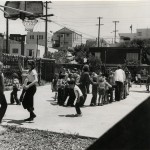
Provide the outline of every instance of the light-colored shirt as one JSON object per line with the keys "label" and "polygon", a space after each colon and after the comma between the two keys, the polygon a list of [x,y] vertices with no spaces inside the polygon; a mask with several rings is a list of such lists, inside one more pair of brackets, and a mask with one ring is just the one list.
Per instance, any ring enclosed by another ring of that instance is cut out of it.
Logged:
{"label": "light-colored shirt", "polygon": [[80,96],[82,96],[83,95],[81,90],[80,89],[77,85],[75,85],[74,90],[74,92],[77,100]]}
{"label": "light-colored shirt", "polygon": [[32,70],[32,71],[28,73],[27,78],[28,78],[28,82],[33,82],[35,80],[35,76],[37,76],[37,73],[35,69]]}
{"label": "light-colored shirt", "polygon": [[114,77],[116,82],[117,81],[124,83],[122,82],[124,82],[126,77],[125,76],[125,72],[121,69],[117,69],[115,72]]}

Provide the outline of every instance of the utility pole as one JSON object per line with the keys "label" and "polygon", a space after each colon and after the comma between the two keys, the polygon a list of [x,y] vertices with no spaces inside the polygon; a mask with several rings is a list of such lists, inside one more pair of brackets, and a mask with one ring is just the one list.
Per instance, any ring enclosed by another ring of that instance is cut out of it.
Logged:
{"label": "utility pole", "polygon": [[37,59],[38,53],[38,45],[39,37],[38,39],[39,33],[38,35],[39,31],[37,34],[37,46],[36,57]]}
{"label": "utility pole", "polygon": [[114,33],[115,31],[114,43],[116,43],[116,32],[119,30],[116,30],[116,24],[120,22],[118,21],[113,21],[114,24],[115,22],[115,28]]}
{"label": "utility pole", "polygon": [[47,45],[47,32],[48,30],[47,31],[48,27],[48,18],[49,16],[53,16],[53,14],[48,15],[48,11],[49,7],[48,9],[48,3],[53,3],[50,1],[46,1],[45,4],[45,16],[44,14],[45,20],[44,18],[45,22],[45,57],[47,57],[48,48]]}
{"label": "utility pole", "polygon": [[45,24],[45,57],[47,57],[47,10],[48,12],[47,6],[48,2],[46,0],[45,4],[46,3],[45,9],[46,13]]}
{"label": "utility pole", "polygon": [[130,27],[131,33],[132,35],[132,23]]}
{"label": "utility pole", "polygon": [[100,24],[100,19],[101,21],[102,17],[98,17],[99,21],[98,28],[98,48],[100,44],[99,41],[100,43],[100,26],[104,24]]}
{"label": "utility pole", "polygon": [[9,45],[8,47],[9,43],[9,35],[8,34],[9,30],[8,32],[9,28],[9,20],[10,19],[6,18],[6,53],[9,53],[8,48],[9,50]]}

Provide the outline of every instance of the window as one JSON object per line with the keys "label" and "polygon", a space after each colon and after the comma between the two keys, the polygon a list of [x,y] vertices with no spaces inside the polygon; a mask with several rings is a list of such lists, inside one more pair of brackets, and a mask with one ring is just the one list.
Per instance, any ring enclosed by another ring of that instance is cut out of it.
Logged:
{"label": "window", "polygon": [[34,35],[30,35],[30,39],[34,39]]}
{"label": "window", "polygon": [[95,52],[95,57],[100,59],[101,55],[101,53],[99,52]]}
{"label": "window", "polygon": [[39,35],[39,39],[43,39],[43,35]]}
{"label": "window", "polygon": [[69,36],[69,34],[65,34],[67,35],[68,38]]}
{"label": "window", "polygon": [[142,32],[138,32],[137,34],[138,36],[142,36]]}
{"label": "window", "polygon": [[28,49],[28,56],[33,56],[33,50],[32,49]]}
{"label": "window", "polygon": [[64,42],[65,46],[66,45],[70,44],[68,42]]}
{"label": "window", "polygon": [[128,60],[138,60],[138,53],[127,53],[126,58]]}
{"label": "window", "polygon": [[18,50],[19,49],[16,48],[12,49],[12,53],[18,54]]}

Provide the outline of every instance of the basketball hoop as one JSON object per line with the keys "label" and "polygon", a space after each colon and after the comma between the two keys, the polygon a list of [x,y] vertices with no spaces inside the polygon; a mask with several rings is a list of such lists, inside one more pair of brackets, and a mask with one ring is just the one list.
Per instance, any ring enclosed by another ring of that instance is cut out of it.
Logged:
{"label": "basketball hoop", "polygon": [[25,27],[25,31],[32,32],[33,32],[34,27],[38,21],[38,20],[35,19],[31,20],[27,19],[29,18],[25,18],[22,22]]}

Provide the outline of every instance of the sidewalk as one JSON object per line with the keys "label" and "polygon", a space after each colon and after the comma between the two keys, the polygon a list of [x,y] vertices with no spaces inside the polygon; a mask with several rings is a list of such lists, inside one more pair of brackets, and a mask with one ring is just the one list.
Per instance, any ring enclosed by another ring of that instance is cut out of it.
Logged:
{"label": "sidewalk", "polygon": [[[95,137],[97,138],[104,134],[105,132],[113,126],[120,120],[146,99],[150,94],[145,91],[145,86],[139,87],[141,86],[134,85],[131,89],[130,95],[124,100],[117,102],[113,102],[112,104],[108,104],[103,106],[89,107],[90,102],[91,98],[91,94],[88,94],[87,100],[85,104],[86,106],[81,109],[83,113],[83,117],[72,117],[75,113],[75,108],[71,107],[64,107],[56,105],[53,99],[54,93],[51,92],[50,84],[45,86],[37,87],[37,92],[35,96],[35,112],[37,116],[33,122],[24,122],[23,119],[28,118],[29,114],[26,109],[25,111],[22,106],[18,105],[8,105],[8,108],[5,117],[4,117],[2,125],[15,125],[21,127],[36,129],[46,130],[51,131],[63,133],[76,134],[83,136]],[[10,91],[5,91],[6,98],[9,104],[10,95]],[[20,91],[18,95],[20,96]]]}

